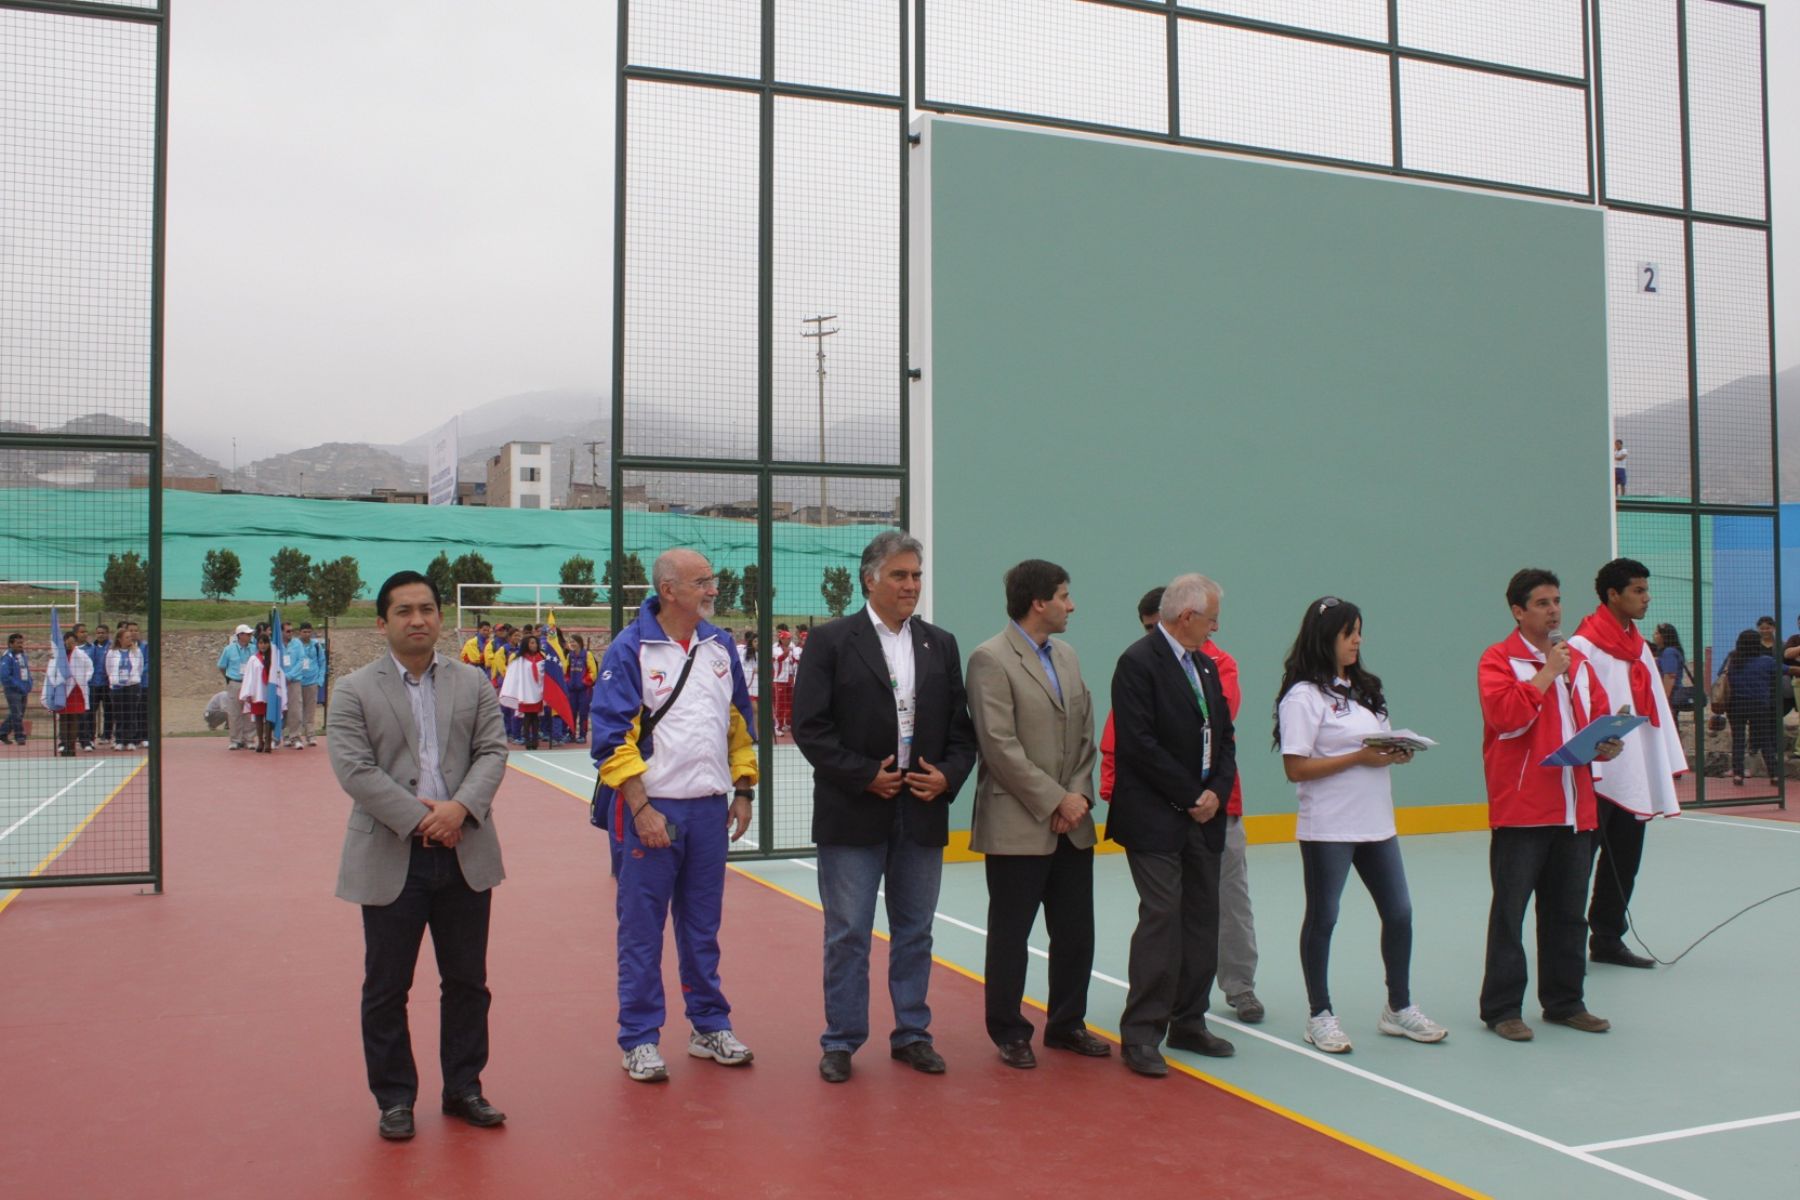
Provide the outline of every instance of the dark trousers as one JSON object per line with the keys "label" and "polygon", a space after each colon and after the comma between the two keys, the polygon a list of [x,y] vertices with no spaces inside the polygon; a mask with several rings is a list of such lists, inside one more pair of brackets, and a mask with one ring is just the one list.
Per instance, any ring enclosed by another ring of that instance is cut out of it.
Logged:
{"label": "dark trousers", "polygon": [[1371,842],[1300,842],[1306,905],[1300,933],[1300,953],[1311,1013],[1314,1017],[1332,1008],[1328,985],[1328,970],[1331,941],[1338,917],[1342,891],[1353,866],[1370,894],[1381,921],[1380,947],[1384,965],[1389,1008],[1397,1012],[1410,1005],[1409,979],[1412,938],[1412,908],[1397,837]]}
{"label": "dark trousers", "polygon": [[1641,821],[1631,812],[1603,799],[1598,804],[1598,829],[1595,835],[1597,852],[1592,900],[1589,907],[1590,949],[1603,951],[1621,949],[1627,926],[1627,911],[1641,862],[1647,822]]}
{"label": "dark trousers", "polygon": [[486,984],[486,954],[492,891],[475,892],[466,885],[454,849],[426,846],[414,837],[407,879],[397,900],[385,906],[364,906],[365,970],[361,1010],[362,1032],[369,1085],[380,1108],[415,1102],[419,1085],[407,1017],[407,1002],[424,930],[429,926],[441,982],[440,1013],[440,1060],[445,1098],[456,1098],[478,1093],[489,1051],[488,1020],[490,994]]}
{"label": "dark trousers", "polygon": [[1128,865],[1140,899],[1138,922],[1130,942],[1127,1001],[1119,1027],[1123,1044],[1157,1046],[1169,1031],[1188,1035],[1205,1029],[1205,1012],[1217,965],[1221,851],[1207,848],[1199,824],[1186,831],[1182,848],[1171,853],[1127,849]]}
{"label": "dark trousers", "polygon": [[90,741],[96,734],[103,740],[109,741],[114,738],[117,727],[118,712],[113,703],[112,688],[97,681],[91,690],[93,709],[84,728]]}
{"label": "dark trousers", "polygon": [[1731,711],[1729,717],[1731,740],[1731,767],[1733,776],[1742,779],[1745,775],[1746,742],[1750,751],[1763,757],[1767,779],[1774,780],[1779,778],[1776,737],[1777,717],[1773,710]]}
{"label": "dark trousers", "polygon": [[1547,1018],[1560,1019],[1585,1010],[1584,996],[1587,880],[1593,853],[1593,834],[1562,827],[1494,828],[1490,843],[1490,873],[1493,893],[1488,926],[1485,973],[1480,996],[1480,1017],[1489,1027],[1509,1018],[1521,1018],[1529,968],[1522,940],[1522,923],[1527,904],[1535,897],[1539,1002]]}
{"label": "dark trousers", "polygon": [[0,736],[12,736],[22,742],[25,738],[24,719],[29,693],[25,690],[8,687],[5,691],[6,715],[4,722],[0,724]]}
{"label": "dark trousers", "polygon": [[986,1025],[990,1037],[998,1045],[1030,1041],[1034,1027],[1021,1013],[1029,955],[1028,941],[1041,904],[1049,939],[1049,995],[1046,1034],[1061,1036],[1084,1030],[1089,982],[1095,947],[1093,900],[1093,849],[1077,849],[1066,836],[1059,836],[1054,853],[1043,855],[986,855],[985,867],[989,898],[985,977]]}
{"label": "dark trousers", "polygon": [[131,746],[147,739],[144,689],[139,685],[112,687],[108,703],[108,723],[111,733],[103,736]]}

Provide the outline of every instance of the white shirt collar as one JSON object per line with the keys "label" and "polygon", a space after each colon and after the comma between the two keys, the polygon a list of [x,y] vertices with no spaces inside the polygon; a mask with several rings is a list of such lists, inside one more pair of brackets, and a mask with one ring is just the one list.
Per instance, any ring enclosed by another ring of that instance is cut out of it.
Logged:
{"label": "white shirt collar", "polygon": [[896,638],[910,632],[910,624],[916,613],[906,618],[898,631],[893,631],[888,628],[870,604],[865,604],[865,610],[880,635],[890,638]]}
{"label": "white shirt collar", "polygon": [[405,683],[420,683],[425,679],[430,678],[438,662],[438,654],[434,651],[431,662],[423,673],[415,679],[390,649],[390,656]]}
{"label": "white shirt collar", "polygon": [[1159,620],[1157,627],[1174,651],[1178,661],[1186,658],[1191,662],[1190,652],[1182,646]]}

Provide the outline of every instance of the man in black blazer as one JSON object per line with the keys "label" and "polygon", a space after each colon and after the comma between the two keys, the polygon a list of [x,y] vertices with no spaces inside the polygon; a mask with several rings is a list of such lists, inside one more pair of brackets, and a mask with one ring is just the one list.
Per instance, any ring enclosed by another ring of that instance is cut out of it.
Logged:
{"label": "man in black blazer", "polygon": [[1218,626],[1222,589],[1203,575],[1179,575],[1164,591],[1158,624],[1120,656],[1112,681],[1116,776],[1106,835],[1123,846],[1140,900],[1140,917],[1130,945],[1128,997],[1120,1026],[1124,1064],[1142,1076],[1166,1076],[1168,1066],[1157,1048],[1167,1033],[1169,1046],[1215,1057],[1231,1056],[1234,1046],[1206,1030],[1205,1014],[1217,964],[1220,871],[1226,831],[1225,803],[1236,776],[1233,724],[1216,669],[1201,649]]}
{"label": "man in black blazer", "polygon": [[890,933],[889,990],[895,1013],[890,1055],[925,1073],[943,1073],[946,1064],[932,1047],[927,1000],[934,917],[948,832],[948,807],[973,768],[977,754],[956,641],[950,634],[914,616],[922,578],[922,544],[900,530],[879,534],[863,552],[860,573],[868,607],[813,630],[794,685],[793,738],[814,769],[813,839],[817,845],[819,886],[825,917],[825,1029],[820,1074],[830,1083],[849,1079],[851,1056],[869,1036],[868,962],[877,894],[884,882]]}

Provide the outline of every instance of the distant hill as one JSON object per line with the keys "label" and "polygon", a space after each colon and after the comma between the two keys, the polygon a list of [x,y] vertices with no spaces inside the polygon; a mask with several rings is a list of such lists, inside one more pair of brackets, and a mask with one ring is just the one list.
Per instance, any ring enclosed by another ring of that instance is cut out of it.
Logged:
{"label": "distant hill", "polygon": [[[1773,449],[1766,436],[1759,438],[1748,431],[1767,428],[1768,376],[1744,376],[1699,397],[1699,445],[1704,502],[1765,502]],[[1629,493],[1644,496],[1684,496],[1688,489],[1690,470],[1687,403],[1683,398],[1616,419],[1615,432],[1629,449]],[[1800,368],[1790,368],[1777,374],[1777,419],[1783,435],[1780,462],[1782,502],[1800,501]]]}
{"label": "distant hill", "polygon": [[[128,454],[25,450],[14,450],[0,456],[0,487],[50,483],[78,486],[128,487],[132,475],[145,473],[142,457]],[[91,436],[145,436],[150,432],[146,424],[103,414],[89,414],[58,426],[40,427],[16,421],[0,422],[0,432],[33,433]],[[164,471],[166,475],[195,475],[224,474],[217,464],[164,434]]]}

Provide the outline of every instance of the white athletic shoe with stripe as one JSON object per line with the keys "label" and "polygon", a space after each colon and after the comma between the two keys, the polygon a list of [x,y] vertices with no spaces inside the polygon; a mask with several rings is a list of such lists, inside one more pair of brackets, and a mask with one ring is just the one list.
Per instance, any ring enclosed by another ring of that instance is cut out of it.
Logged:
{"label": "white athletic shoe with stripe", "polygon": [[698,1058],[709,1058],[723,1065],[732,1066],[746,1065],[753,1061],[753,1052],[736,1038],[731,1030],[727,1029],[708,1033],[692,1032],[688,1046],[688,1055]]}
{"label": "white athletic shoe with stripe", "polygon": [[1334,1054],[1349,1053],[1353,1048],[1350,1040],[1343,1031],[1338,1019],[1330,1009],[1318,1015],[1308,1018],[1304,1039],[1321,1051]]}
{"label": "white athletic shoe with stripe", "polygon": [[1384,1005],[1378,1024],[1379,1032],[1390,1036],[1405,1037],[1416,1042],[1427,1043],[1439,1042],[1447,1038],[1448,1030],[1430,1019],[1415,1005],[1410,1005],[1397,1013]]}

